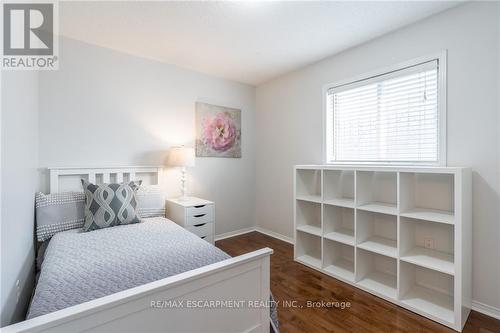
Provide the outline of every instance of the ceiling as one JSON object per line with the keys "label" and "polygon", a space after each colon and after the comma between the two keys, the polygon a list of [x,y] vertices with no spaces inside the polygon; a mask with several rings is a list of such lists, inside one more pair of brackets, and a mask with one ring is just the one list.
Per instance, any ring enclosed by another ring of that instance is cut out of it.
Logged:
{"label": "ceiling", "polygon": [[92,44],[152,59],[239,82],[256,85],[324,58],[454,6],[460,2],[434,1],[365,2],[281,2],[259,1],[229,2],[169,2],[165,1],[139,2],[125,1],[75,2],[60,2],[60,33],[65,36]]}

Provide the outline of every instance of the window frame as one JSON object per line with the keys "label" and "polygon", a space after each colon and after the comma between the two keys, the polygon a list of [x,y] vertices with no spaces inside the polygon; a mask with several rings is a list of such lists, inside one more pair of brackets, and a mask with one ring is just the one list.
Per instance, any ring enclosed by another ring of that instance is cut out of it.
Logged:
{"label": "window frame", "polygon": [[[422,166],[447,166],[447,143],[446,141],[447,135],[446,129],[447,121],[447,52],[448,51],[444,50],[433,54],[416,58],[380,69],[359,75],[350,79],[324,85],[322,90],[323,128],[323,139],[322,146],[323,163],[330,165],[364,165],[389,166],[396,165],[409,166],[413,165]],[[438,64],[438,101],[437,105],[438,111],[438,160],[435,162],[421,161],[423,162],[413,161],[368,161],[364,162],[358,161],[342,161],[328,160],[327,124],[328,114],[327,105],[328,91],[339,87],[356,83],[362,81],[373,79],[378,76],[384,75],[433,60],[437,60]]]}

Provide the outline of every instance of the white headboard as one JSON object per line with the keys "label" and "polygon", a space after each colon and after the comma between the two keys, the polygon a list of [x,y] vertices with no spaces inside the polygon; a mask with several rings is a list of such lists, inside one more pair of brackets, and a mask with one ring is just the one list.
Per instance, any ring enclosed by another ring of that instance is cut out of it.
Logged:
{"label": "white headboard", "polygon": [[87,180],[95,184],[110,183],[120,183],[124,181],[138,180],[142,180],[143,184],[150,185],[160,184],[160,176],[162,168],[157,166],[144,166],[142,167],[101,167],[97,168],[85,167],[74,167],[48,168],[50,173],[50,193],[70,191],[83,191],[81,181],[82,178]]}

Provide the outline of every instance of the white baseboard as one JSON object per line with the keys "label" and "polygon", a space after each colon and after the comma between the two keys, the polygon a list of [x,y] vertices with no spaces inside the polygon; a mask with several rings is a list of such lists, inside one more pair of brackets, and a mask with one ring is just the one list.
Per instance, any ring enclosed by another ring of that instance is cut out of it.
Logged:
{"label": "white baseboard", "polygon": [[294,244],[294,242],[293,238],[285,236],[270,230],[264,228],[258,227],[255,228],[256,231],[269,236],[283,241],[292,244]]}
{"label": "white baseboard", "polygon": [[483,314],[494,318],[500,320],[500,309],[477,301],[472,301],[472,310],[479,312]]}
{"label": "white baseboard", "polygon": [[249,227],[221,234],[215,236],[215,241],[237,236],[252,232],[259,232],[266,235],[283,241],[292,244],[294,244],[293,238],[288,237],[267,229],[259,227]]}
{"label": "white baseboard", "polygon": [[237,236],[251,232],[257,231],[255,227],[247,227],[249,228],[245,228],[229,232],[221,234],[215,236],[215,241],[216,241],[232,237]]}

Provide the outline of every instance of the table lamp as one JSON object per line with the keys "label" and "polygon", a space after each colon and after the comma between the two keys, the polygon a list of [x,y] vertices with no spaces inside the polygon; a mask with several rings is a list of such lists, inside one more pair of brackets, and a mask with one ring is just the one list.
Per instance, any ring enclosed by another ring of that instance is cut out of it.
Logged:
{"label": "table lamp", "polygon": [[170,150],[167,162],[168,166],[180,167],[182,168],[181,183],[181,187],[182,195],[178,200],[185,201],[189,199],[186,194],[186,167],[193,167],[195,164],[195,153],[193,148],[186,147],[182,146],[172,147]]}

